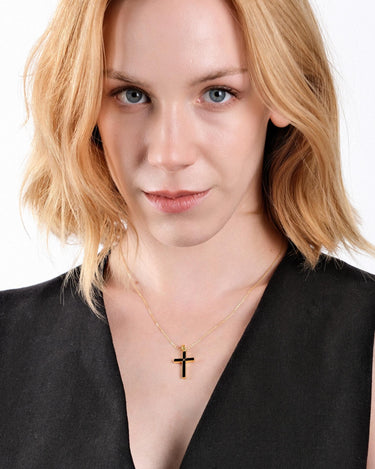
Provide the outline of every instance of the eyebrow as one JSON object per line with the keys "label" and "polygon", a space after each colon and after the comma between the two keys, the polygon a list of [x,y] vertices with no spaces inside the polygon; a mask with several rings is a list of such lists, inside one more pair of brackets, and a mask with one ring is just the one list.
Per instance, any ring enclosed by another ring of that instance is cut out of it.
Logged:
{"label": "eyebrow", "polygon": [[[225,69],[219,70],[211,72],[190,82],[190,86],[195,86],[202,83],[226,76],[242,74],[248,71],[246,68],[227,68]],[[140,86],[147,88],[152,88],[148,83],[143,82],[135,77],[115,70],[109,69],[110,70],[105,70],[104,75],[109,78]]]}

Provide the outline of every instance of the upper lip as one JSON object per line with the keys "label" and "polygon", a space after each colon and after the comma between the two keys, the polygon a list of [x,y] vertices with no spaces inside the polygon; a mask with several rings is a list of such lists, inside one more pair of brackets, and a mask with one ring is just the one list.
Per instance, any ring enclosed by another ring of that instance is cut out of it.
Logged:
{"label": "upper lip", "polygon": [[161,191],[152,191],[146,192],[146,194],[164,197],[169,198],[176,198],[184,196],[198,194],[207,191],[195,191],[183,190],[175,191],[163,190]]}

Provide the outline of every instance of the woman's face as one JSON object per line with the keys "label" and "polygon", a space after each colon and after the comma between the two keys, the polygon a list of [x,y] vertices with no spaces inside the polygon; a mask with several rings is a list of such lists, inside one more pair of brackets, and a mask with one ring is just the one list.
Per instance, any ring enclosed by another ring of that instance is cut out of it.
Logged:
{"label": "woman's face", "polygon": [[107,162],[116,185],[127,203],[131,218],[138,232],[145,234],[166,245],[177,246],[189,246],[199,244],[213,237],[229,223],[258,209],[261,204],[261,171],[267,124],[271,114],[252,87],[246,69],[245,52],[238,26],[223,0],[128,0],[114,2],[107,14],[105,25],[106,68],[103,99],[98,122]]}

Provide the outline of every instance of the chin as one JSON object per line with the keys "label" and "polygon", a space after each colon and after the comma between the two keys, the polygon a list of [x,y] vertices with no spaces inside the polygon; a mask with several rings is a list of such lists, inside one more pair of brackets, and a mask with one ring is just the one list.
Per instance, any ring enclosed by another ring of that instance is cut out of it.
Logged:
{"label": "chin", "polygon": [[191,226],[189,230],[184,230],[172,229],[158,230],[152,233],[152,236],[161,244],[172,247],[192,247],[200,245],[208,241],[214,237],[219,230],[204,230],[200,227],[194,230]]}

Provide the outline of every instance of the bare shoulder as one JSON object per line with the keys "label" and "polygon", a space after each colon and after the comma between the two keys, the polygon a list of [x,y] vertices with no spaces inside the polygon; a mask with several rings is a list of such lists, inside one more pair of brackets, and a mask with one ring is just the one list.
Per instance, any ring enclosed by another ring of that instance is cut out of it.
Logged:
{"label": "bare shoulder", "polygon": [[374,348],[373,361],[372,384],[372,392],[370,426],[369,447],[368,454],[367,469],[375,469],[375,338],[374,341]]}

